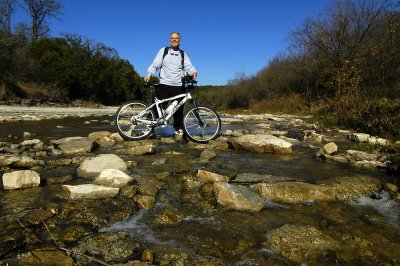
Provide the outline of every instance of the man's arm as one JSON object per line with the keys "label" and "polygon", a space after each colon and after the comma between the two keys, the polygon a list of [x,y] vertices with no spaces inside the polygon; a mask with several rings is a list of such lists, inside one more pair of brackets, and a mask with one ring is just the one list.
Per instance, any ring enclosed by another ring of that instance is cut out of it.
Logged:
{"label": "man's arm", "polygon": [[144,81],[147,82],[150,80],[151,76],[155,74],[161,67],[162,66],[163,54],[164,48],[161,48],[154,59],[152,64],[148,67],[147,72],[148,74],[144,77]]}
{"label": "man's arm", "polygon": [[189,74],[190,76],[191,74],[196,81],[197,75],[197,71],[191,62],[190,59],[186,53],[185,51],[184,68],[184,72]]}

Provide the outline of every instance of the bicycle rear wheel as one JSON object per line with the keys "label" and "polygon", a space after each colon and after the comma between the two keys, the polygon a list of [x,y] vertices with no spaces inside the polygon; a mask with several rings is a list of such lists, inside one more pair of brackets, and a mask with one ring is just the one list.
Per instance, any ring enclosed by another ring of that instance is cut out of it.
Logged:
{"label": "bicycle rear wheel", "polygon": [[187,137],[192,141],[199,143],[206,143],[210,140],[217,138],[220,132],[221,128],[221,121],[219,115],[214,111],[209,108],[205,107],[196,107],[188,111],[184,118],[184,131]]}
{"label": "bicycle rear wheel", "polygon": [[143,139],[149,136],[152,132],[154,128],[148,123],[153,120],[154,120],[155,116],[153,110],[146,110],[147,105],[145,103],[138,101],[130,101],[121,105],[117,111],[116,116],[116,124],[118,132],[123,139],[128,140],[136,140]]}

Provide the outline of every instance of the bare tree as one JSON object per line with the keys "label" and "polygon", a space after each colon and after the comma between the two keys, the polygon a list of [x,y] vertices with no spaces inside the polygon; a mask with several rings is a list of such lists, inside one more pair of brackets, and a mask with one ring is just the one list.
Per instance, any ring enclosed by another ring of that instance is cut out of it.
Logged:
{"label": "bare tree", "polygon": [[23,0],[23,7],[31,17],[31,37],[30,35],[31,40],[35,40],[42,36],[46,35],[49,31],[49,27],[47,23],[49,18],[53,18],[60,19],[61,14],[61,10],[63,6],[61,2],[57,0]]}
{"label": "bare tree", "polygon": [[15,2],[15,0],[0,0],[0,32],[2,32],[9,36],[11,35],[11,17],[15,10],[14,8]]}
{"label": "bare tree", "polygon": [[[391,37],[387,27],[383,27],[382,23],[389,15],[391,10],[393,10],[393,0],[335,0],[324,16],[321,16],[317,19],[308,19],[300,30],[293,32],[292,37],[293,39],[292,46],[298,54],[304,54],[315,62],[313,69],[317,72],[324,82],[323,87],[329,87],[334,90],[339,91],[347,91],[364,88],[365,83],[371,80],[372,74],[376,75],[378,66],[370,63],[381,55],[382,47],[382,43],[389,42]],[[387,53],[391,52],[386,50]]]}

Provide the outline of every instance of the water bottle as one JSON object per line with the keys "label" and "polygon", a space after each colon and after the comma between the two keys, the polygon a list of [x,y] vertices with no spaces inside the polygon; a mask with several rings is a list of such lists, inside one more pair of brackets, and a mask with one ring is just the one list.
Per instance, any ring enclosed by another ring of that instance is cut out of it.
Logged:
{"label": "water bottle", "polygon": [[172,112],[175,107],[177,106],[178,102],[176,99],[175,101],[173,101],[169,107],[165,110],[165,114],[168,115]]}

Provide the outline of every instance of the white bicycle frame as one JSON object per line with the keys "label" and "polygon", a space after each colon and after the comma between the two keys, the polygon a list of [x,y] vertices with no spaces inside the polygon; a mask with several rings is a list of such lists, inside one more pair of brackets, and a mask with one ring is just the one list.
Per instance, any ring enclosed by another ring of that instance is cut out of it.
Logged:
{"label": "white bicycle frame", "polygon": [[[174,115],[177,110],[189,100],[193,99],[189,91],[185,92],[187,93],[184,93],[177,95],[173,97],[160,100],[155,97],[154,96],[154,101],[155,102],[150,105],[143,111],[137,115],[131,118],[134,120],[139,121],[143,123],[151,125],[151,126],[164,125],[168,124],[169,119]],[[144,115],[144,113],[152,109],[155,105],[157,110],[158,116],[159,118],[156,120],[151,120],[137,118]],[[171,105],[174,100],[180,99],[181,97],[182,99],[173,109],[169,114],[164,114],[164,110],[161,105],[165,102],[170,101],[171,101]]]}

